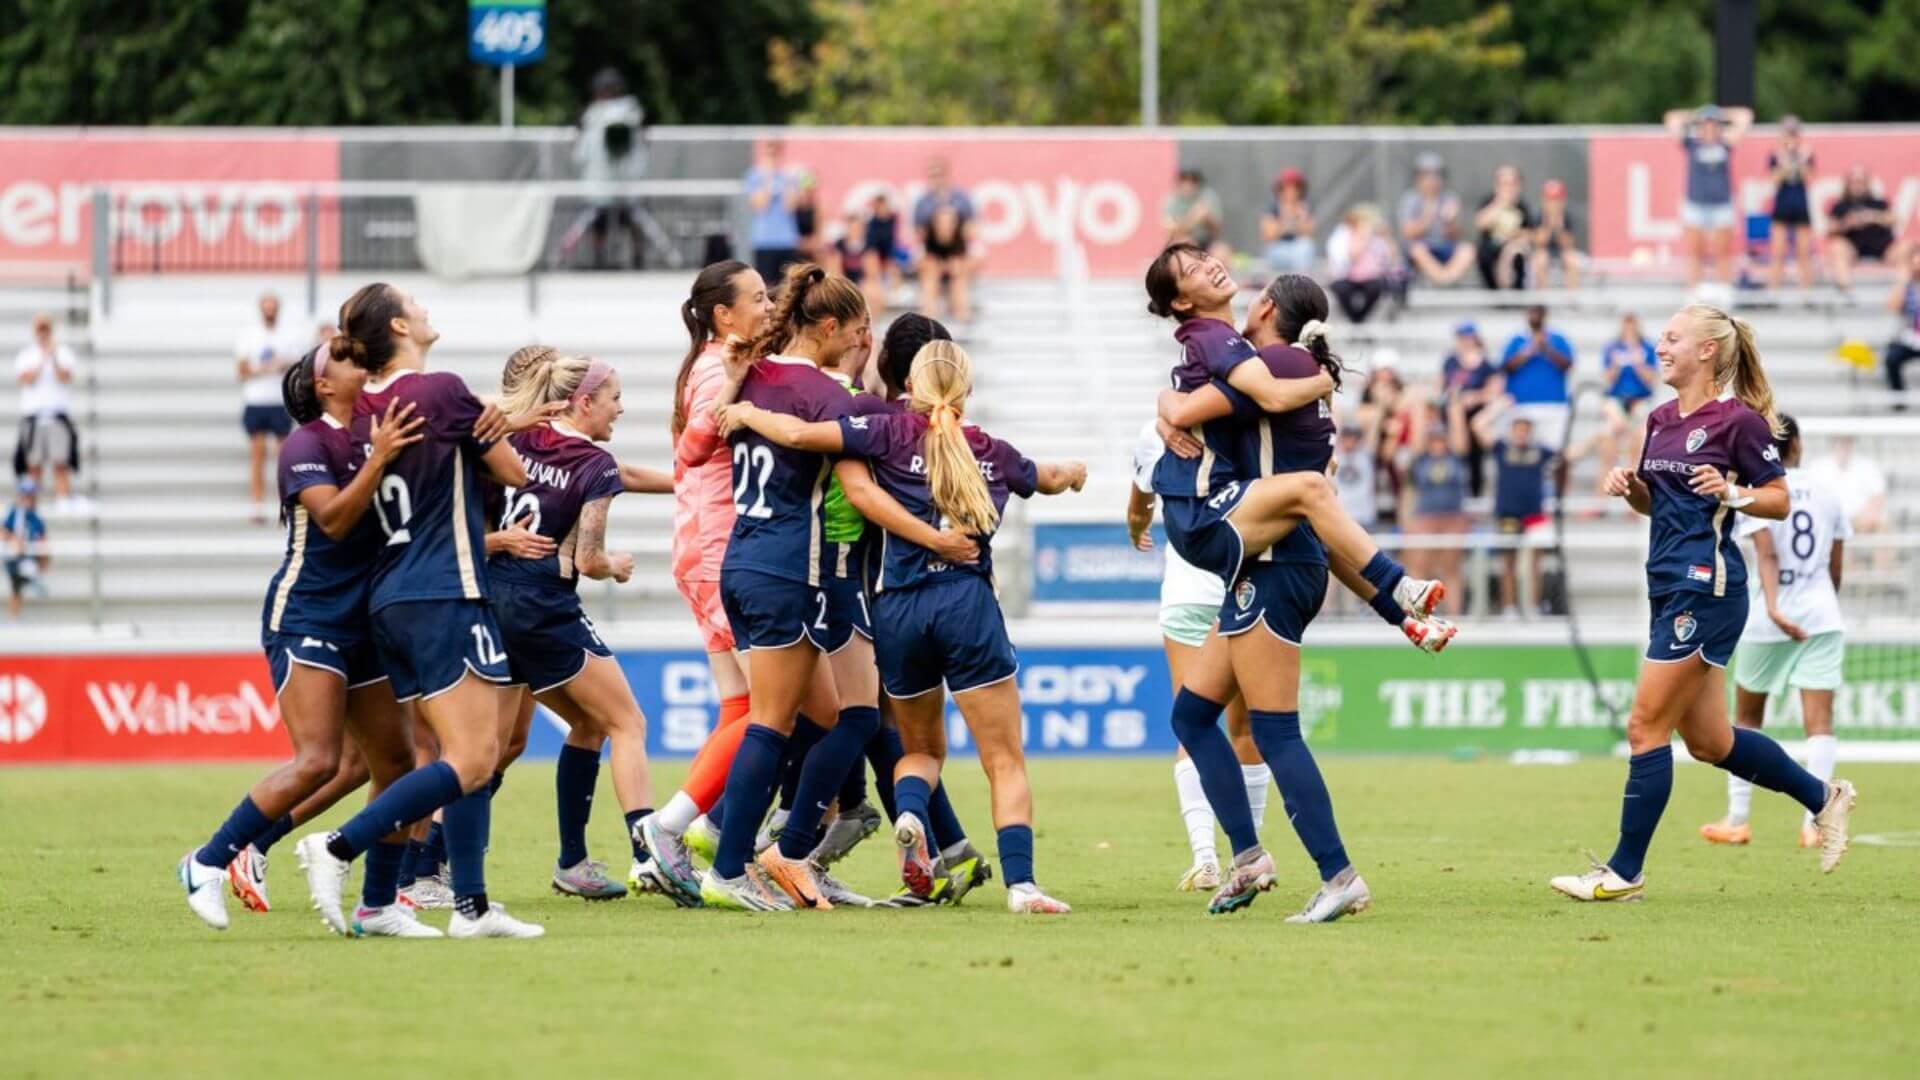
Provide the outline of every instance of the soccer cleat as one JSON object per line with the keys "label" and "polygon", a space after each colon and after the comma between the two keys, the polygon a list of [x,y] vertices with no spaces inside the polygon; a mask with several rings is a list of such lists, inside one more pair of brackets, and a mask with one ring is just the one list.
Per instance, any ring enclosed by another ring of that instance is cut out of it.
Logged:
{"label": "soccer cleat", "polygon": [[1371,904],[1370,892],[1365,882],[1357,873],[1348,872],[1322,885],[1299,913],[1289,917],[1285,921],[1291,924],[1309,924],[1333,922],[1346,915],[1363,913]]}
{"label": "soccer cleat", "polygon": [[914,895],[929,899],[933,896],[937,874],[927,840],[925,827],[916,815],[902,813],[896,821],[893,836],[899,853],[901,880]]}
{"label": "soccer cleat", "polygon": [[1069,904],[1046,895],[1034,882],[1023,882],[1009,886],[1007,894],[1007,906],[1009,911],[1015,914],[1068,914],[1072,910]]}
{"label": "soccer cleat", "polygon": [[815,878],[820,888],[822,896],[836,907],[846,907],[867,908],[877,906],[873,900],[856,892],[829,873],[825,868],[815,864],[813,868]]}
{"label": "soccer cleat", "polygon": [[438,876],[418,877],[414,884],[399,892],[399,897],[419,910],[448,910],[454,907],[454,897],[448,884]]}
{"label": "soccer cleat", "polygon": [[779,840],[791,811],[775,808],[756,835],[754,850],[756,855],[770,848]]}
{"label": "soccer cleat", "polygon": [[1209,900],[1208,913],[1214,915],[1228,914],[1251,905],[1260,893],[1272,888],[1277,878],[1277,870],[1271,856],[1261,848],[1255,848],[1257,854],[1250,858],[1237,858],[1226,883]]}
{"label": "soccer cleat", "polygon": [[926,897],[917,896],[904,884],[893,894],[884,900],[876,902],[874,906],[879,907],[904,909],[935,906],[952,902],[951,894],[952,888],[951,881],[945,877],[936,879],[933,895]]}
{"label": "soccer cleat", "polygon": [[350,864],[335,857],[327,848],[327,834],[315,832],[303,837],[295,846],[296,860],[305,874],[313,906],[320,914],[325,924],[336,934],[347,935],[348,927],[341,909],[341,895]]}
{"label": "soccer cleat", "polygon": [[1699,830],[1701,837],[1710,844],[1733,845],[1748,845],[1751,839],[1751,825],[1745,822],[1736,824],[1723,820],[1702,825]]}
{"label": "soccer cleat", "polygon": [[226,907],[225,871],[202,866],[195,861],[192,852],[188,852],[177,866],[176,876],[186,893],[187,905],[192,912],[210,927],[219,930],[227,929],[230,923]]}
{"label": "soccer cleat", "polygon": [[627,888],[607,877],[605,864],[591,859],[584,859],[571,867],[557,869],[552,879],[552,888],[555,893],[579,897],[591,901],[609,900],[623,898],[627,895]]}
{"label": "soccer cleat", "polygon": [[940,902],[959,904],[970,891],[993,878],[991,862],[973,848],[970,842],[962,840],[956,845],[960,850],[942,856],[936,863],[936,870],[942,874],[949,887],[942,895]]}
{"label": "soccer cleat", "polygon": [[772,901],[747,874],[725,880],[709,870],[701,876],[700,899],[704,905],[725,910],[760,912],[786,910]]}
{"label": "soccer cleat", "polygon": [[[684,849],[710,865],[716,856],[718,841],[718,831],[703,813],[691,824],[682,838]],[[655,852],[658,859],[658,850],[649,840],[648,849]]]}
{"label": "soccer cleat", "polygon": [[389,936],[403,938],[440,938],[446,936],[438,929],[420,922],[405,904],[397,903],[379,908],[357,907],[350,928],[350,935],[354,937]]}
{"label": "soccer cleat", "polygon": [[1435,618],[1424,619],[1409,615],[1402,621],[1402,631],[1411,644],[1425,652],[1435,654],[1442,652],[1458,634],[1458,626],[1446,620]]}
{"label": "soccer cleat", "polygon": [[229,886],[234,896],[239,899],[247,910],[264,914],[270,910],[267,891],[267,857],[249,843],[229,864],[226,870]]}
{"label": "soccer cleat", "polygon": [[635,894],[652,895],[665,895],[678,905],[679,901],[665,881],[657,867],[654,859],[650,857],[644,860],[636,859],[631,862],[626,884],[629,891]]}
{"label": "soccer cleat", "polygon": [[1592,867],[1588,872],[1578,875],[1565,875],[1552,878],[1550,884],[1553,889],[1573,899],[1585,902],[1638,902],[1643,899],[1644,875],[1633,881],[1628,881],[1600,862],[1589,853],[1588,858]]}
{"label": "soccer cleat", "polygon": [[1424,620],[1430,618],[1432,613],[1443,600],[1446,594],[1445,584],[1439,580],[1423,580],[1404,575],[1393,589],[1393,599],[1413,617]]}
{"label": "soccer cleat", "polygon": [[700,881],[689,856],[688,841],[694,832],[691,828],[685,836],[672,834],[657,824],[658,815],[651,815],[639,822],[644,846],[653,856],[650,864],[663,893],[681,907],[699,907],[701,900]]}
{"label": "soccer cleat", "polygon": [[1849,848],[1850,813],[1857,800],[1857,791],[1851,781],[1836,779],[1830,784],[1827,802],[1815,817],[1814,825],[1818,833],[1820,854],[1820,867],[1823,873],[1832,872]]}
{"label": "soccer cleat", "polygon": [[1219,866],[1214,862],[1197,862],[1181,877],[1176,890],[1186,892],[1217,890],[1221,883]]}
{"label": "soccer cleat", "polygon": [[1800,849],[1818,848],[1821,842],[1818,828],[1810,823],[1801,825],[1798,844]]}
{"label": "soccer cleat", "polygon": [[883,814],[864,801],[849,810],[842,812],[825,830],[821,840],[811,854],[813,861],[823,867],[829,866],[845,857],[859,844],[877,832],[884,822]]}
{"label": "soccer cleat", "polygon": [[456,911],[449,924],[447,936],[454,938],[538,938],[544,936],[544,927],[519,920],[508,914],[504,905],[492,902],[485,913],[477,918],[468,918]]}
{"label": "soccer cleat", "polygon": [[808,860],[787,858],[775,847],[770,847],[757,855],[755,861],[767,878],[789,898],[796,909],[831,910],[833,905],[825,895]]}

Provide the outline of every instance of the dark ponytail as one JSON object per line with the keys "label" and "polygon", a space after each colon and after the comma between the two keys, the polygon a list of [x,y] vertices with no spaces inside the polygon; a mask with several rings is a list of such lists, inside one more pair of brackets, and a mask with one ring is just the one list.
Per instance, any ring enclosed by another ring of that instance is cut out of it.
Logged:
{"label": "dark ponytail", "polygon": [[1183,312],[1175,309],[1174,304],[1180,298],[1181,288],[1178,260],[1181,256],[1205,259],[1207,252],[1196,244],[1182,242],[1169,245],[1150,263],[1145,275],[1145,286],[1149,299],[1147,307],[1150,314],[1163,318],[1173,318],[1183,322],[1193,317],[1191,308]]}
{"label": "dark ponytail", "polygon": [[740,300],[734,278],[751,267],[738,260],[726,260],[705,266],[695,278],[688,298],[680,307],[681,316],[690,336],[690,346],[681,363],[674,383],[674,402],[670,431],[676,439],[687,424],[685,396],[686,387],[693,365],[714,333],[713,308],[722,305],[731,306]]}
{"label": "dark ponytail", "polygon": [[922,347],[933,341],[949,341],[953,339],[946,327],[938,321],[916,312],[909,312],[898,317],[890,324],[883,339],[878,367],[889,399],[904,397],[913,360]]}
{"label": "dark ponytail", "polygon": [[1325,323],[1330,311],[1329,301],[1322,287],[1310,277],[1302,274],[1281,274],[1266,287],[1265,296],[1274,306],[1274,329],[1282,339],[1307,351],[1315,361],[1333,380],[1336,390],[1340,387],[1345,366],[1339,357],[1331,351],[1327,340]]}
{"label": "dark ponytail", "polygon": [[314,378],[314,355],[328,345],[322,344],[303,354],[298,362],[288,367],[283,375],[281,390],[284,407],[295,423],[303,425],[319,418],[324,412],[318,396]]}
{"label": "dark ponytail", "polygon": [[833,318],[844,324],[866,313],[865,298],[859,287],[843,276],[829,273],[817,264],[802,262],[787,267],[772,311],[753,340],[734,347],[736,354],[755,360],[783,352],[798,337],[801,330]]}
{"label": "dark ponytail", "polygon": [[377,282],[361,287],[341,306],[338,319],[339,332],[330,341],[330,359],[335,362],[350,362],[375,375],[379,375],[397,351],[391,327],[392,320],[405,317],[398,292],[388,284]]}

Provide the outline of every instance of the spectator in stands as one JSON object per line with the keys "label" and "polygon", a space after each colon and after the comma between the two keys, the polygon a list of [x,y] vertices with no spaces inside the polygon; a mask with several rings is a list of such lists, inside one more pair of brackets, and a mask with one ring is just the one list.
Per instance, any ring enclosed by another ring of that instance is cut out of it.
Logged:
{"label": "spectator in stands", "polygon": [[[1499,610],[1507,613],[1529,614],[1517,595],[1517,564],[1526,533],[1546,525],[1545,500],[1550,471],[1556,466],[1552,445],[1540,442],[1533,423],[1526,415],[1511,414],[1503,436],[1496,425],[1501,416],[1509,413],[1508,399],[1502,399],[1483,411],[1473,424],[1474,436],[1488,449],[1495,464],[1494,515],[1499,532],[1515,545],[1503,549]],[[1543,598],[1540,561],[1528,550],[1529,599],[1537,607]]]}
{"label": "spectator in stands", "polygon": [[1335,483],[1343,509],[1363,528],[1372,529],[1379,517],[1378,478],[1374,448],[1377,444],[1377,434],[1373,426],[1371,414],[1363,410],[1347,417],[1339,426],[1335,454]]}
{"label": "spectator in stands", "polygon": [[267,472],[273,450],[293,426],[282,401],[281,382],[283,369],[295,362],[308,346],[305,333],[279,321],[280,303],[277,296],[269,291],[258,298],[257,317],[239,334],[235,348],[237,376],[242,388],[242,426],[249,443],[249,488],[255,523],[267,522]]}
{"label": "spectator in stands", "polygon": [[839,274],[858,284],[862,282],[862,255],[866,234],[866,217],[863,211],[855,210],[847,213],[835,238],[821,248],[821,265],[831,273]]}
{"label": "spectator in stands", "polygon": [[1315,223],[1307,197],[1307,184],[1301,169],[1287,166],[1278,174],[1267,211],[1261,218],[1261,232],[1267,268],[1274,274],[1311,272],[1315,255],[1314,231]]}
{"label": "spectator in stands", "polygon": [[[899,282],[901,269],[897,253],[899,242],[897,214],[885,192],[873,196],[860,240],[858,281],[862,284],[871,316],[877,319],[885,312],[889,296]],[[964,298],[964,285],[960,291]]]}
{"label": "spectator in stands", "polygon": [[1851,287],[1853,266],[1860,261],[1882,260],[1897,266],[1901,260],[1900,246],[1895,239],[1896,220],[1887,201],[1876,194],[1874,181],[1863,165],[1853,165],[1847,172],[1842,197],[1830,206],[1828,252],[1834,283],[1844,291]]}
{"label": "spectator in stands", "polygon": [[[1900,327],[1885,349],[1884,364],[1889,388],[1903,395],[1907,388],[1903,371],[1906,364],[1920,355],[1920,246],[1908,250],[1887,300],[1887,308],[1900,316]],[[1905,401],[1903,397],[1895,402],[1896,410],[1905,410]]]}
{"label": "spectator in stands", "polygon": [[[1504,378],[1499,367],[1489,355],[1475,323],[1470,320],[1458,324],[1454,330],[1454,348],[1443,359],[1441,366],[1441,391],[1448,406],[1457,400],[1464,410],[1464,419],[1469,425],[1483,408],[1504,394]],[[1484,449],[1475,441],[1469,440],[1467,454],[1470,492],[1477,497],[1484,492]]]}
{"label": "spectator in stands", "polygon": [[[572,158],[582,180],[593,182],[628,182],[643,179],[646,170],[645,113],[636,97],[630,94],[619,71],[606,67],[593,76],[590,101],[580,118],[578,135],[572,149]],[[644,263],[645,240],[635,202],[627,197],[608,194],[589,196],[587,213],[595,269],[608,269],[606,241],[609,230],[615,226],[627,232],[630,239],[630,264],[637,268]],[[577,243],[579,232],[569,230]]]}
{"label": "spectator in stands", "polygon": [[1225,261],[1231,254],[1222,240],[1224,215],[1222,203],[1217,193],[1206,184],[1202,172],[1192,169],[1181,169],[1177,175],[1174,188],[1166,197],[1163,204],[1163,216],[1167,243],[1193,243]]}
{"label": "spectator in stands", "polygon": [[1382,298],[1391,293],[1399,295],[1404,278],[1396,250],[1387,235],[1384,217],[1375,205],[1363,203],[1349,209],[1328,240],[1328,269],[1333,278],[1330,288],[1345,316],[1354,323],[1364,323]]}
{"label": "spectator in stands", "polygon": [[1481,203],[1474,220],[1478,233],[1476,260],[1483,282],[1490,289],[1519,289],[1525,287],[1531,231],[1539,223],[1536,215],[1524,198],[1522,177],[1517,167],[1503,164],[1495,170],[1493,191]]}
{"label": "spectator in stands", "polygon": [[24,593],[30,590],[43,597],[46,591],[41,577],[50,562],[46,527],[36,509],[37,484],[30,478],[23,477],[18,481],[16,499],[0,522],[0,546],[4,546],[6,571],[10,580],[9,612],[12,618],[18,619],[22,611]]}
{"label": "spectator in stands", "polygon": [[1427,152],[1417,157],[1414,187],[1403,194],[1399,207],[1400,238],[1405,245],[1409,260],[1427,282],[1443,286],[1457,283],[1475,263],[1474,249],[1463,240],[1460,224],[1461,203],[1457,195],[1445,186],[1445,163],[1438,154]]}
{"label": "spectator in stands", "polygon": [[1503,351],[1502,370],[1505,377],[1505,392],[1514,404],[1514,417],[1530,420],[1529,433],[1549,446],[1560,447],[1565,435],[1569,412],[1568,377],[1574,362],[1574,348],[1564,336],[1547,328],[1547,309],[1539,304],[1527,308],[1527,330],[1513,335]]}
{"label": "spectator in stands", "polygon": [[800,185],[799,175],[784,164],[784,145],[778,138],[763,140],[756,144],[754,162],[742,177],[743,188],[750,214],[748,240],[755,268],[768,283],[780,282],[784,266],[799,258],[800,233],[795,212]]}
{"label": "spectator in stands", "polygon": [[[1409,536],[1464,536],[1471,529],[1465,506],[1470,488],[1469,470],[1470,434],[1462,399],[1455,395],[1447,400],[1444,414],[1438,401],[1423,401],[1417,408],[1409,444],[1402,452],[1407,504],[1401,515]],[[1464,548],[1457,544],[1444,547],[1408,546],[1404,558],[1409,574],[1460,582]]]}
{"label": "spectator in stands", "polygon": [[1637,429],[1659,379],[1654,345],[1644,337],[1636,315],[1630,312],[1622,315],[1618,336],[1603,348],[1602,357],[1605,397],[1603,402],[1604,424],[1600,473],[1602,478],[1619,461],[1624,441]]}
{"label": "spectator in stands", "polygon": [[928,165],[928,187],[914,205],[913,223],[921,245],[919,271],[921,312],[931,318],[941,318],[943,288],[946,308],[956,322],[965,323],[971,320],[970,292],[979,267],[972,253],[974,208],[967,194],[949,182],[947,161],[935,157]]}
{"label": "spectator in stands", "polygon": [[1711,250],[1718,281],[1731,286],[1735,231],[1739,223],[1732,183],[1732,150],[1752,124],[1753,111],[1739,106],[1724,110],[1710,103],[1695,110],[1678,109],[1667,112],[1663,121],[1670,135],[1679,140],[1687,158],[1686,184],[1681,216],[1688,240],[1689,255],[1688,288],[1699,285],[1706,257]]}
{"label": "spectator in stands", "polygon": [[818,180],[809,168],[796,169],[797,185],[794,198],[794,212],[796,231],[798,235],[798,255],[801,260],[817,262],[822,249],[818,216]]}
{"label": "spectator in stands", "polygon": [[1813,284],[1813,236],[1808,189],[1814,178],[1815,160],[1812,149],[1802,140],[1799,119],[1791,114],[1781,117],[1779,140],[1767,160],[1774,191],[1770,219],[1768,288],[1777,289],[1781,285],[1786,258],[1790,247],[1796,257],[1801,288],[1811,288]]}
{"label": "spectator in stands", "polygon": [[37,485],[44,480],[44,469],[51,464],[58,508],[72,509],[71,475],[79,466],[79,440],[70,416],[70,392],[76,369],[75,355],[68,346],[56,342],[52,315],[43,313],[35,316],[32,323],[33,341],[15,356],[15,376],[20,389],[19,426],[14,463],[16,477],[29,478]]}
{"label": "spectator in stands", "polygon": [[1565,288],[1578,288],[1579,266],[1582,256],[1578,248],[1574,217],[1568,205],[1568,193],[1563,181],[1549,178],[1542,187],[1542,202],[1538,223],[1532,231],[1530,242],[1532,250],[1532,280],[1534,288],[1545,288],[1549,281],[1549,272],[1557,263]]}
{"label": "spectator in stands", "polygon": [[1386,511],[1377,515],[1375,521],[1396,521],[1398,496],[1401,485],[1397,465],[1397,450],[1404,444],[1408,426],[1404,421],[1403,413],[1408,405],[1405,382],[1398,373],[1398,353],[1390,349],[1380,349],[1375,352],[1367,379],[1362,389],[1359,410],[1360,428],[1366,435],[1364,449],[1376,472],[1375,491],[1384,491],[1387,497],[1380,505]]}

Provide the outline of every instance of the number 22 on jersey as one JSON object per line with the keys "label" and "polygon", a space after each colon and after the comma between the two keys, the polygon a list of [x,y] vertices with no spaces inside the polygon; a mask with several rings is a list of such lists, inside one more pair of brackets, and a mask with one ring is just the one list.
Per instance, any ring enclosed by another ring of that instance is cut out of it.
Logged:
{"label": "number 22 on jersey", "polygon": [[743,516],[756,519],[772,518],[772,511],[766,500],[766,490],[775,466],[774,457],[770,448],[764,445],[750,445],[744,442],[735,445],[733,455],[733,472],[735,477],[734,498],[736,512]]}

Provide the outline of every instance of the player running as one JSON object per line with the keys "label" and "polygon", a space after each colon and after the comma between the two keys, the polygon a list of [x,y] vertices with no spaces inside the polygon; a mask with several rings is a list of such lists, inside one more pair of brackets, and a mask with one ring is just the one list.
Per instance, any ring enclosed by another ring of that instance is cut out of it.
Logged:
{"label": "player running", "polygon": [[[1039,889],[1033,871],[1032,802],[1021,747],[1021,715],[1014,654],[993,587],[989,543],[1009,495],[1054,494],[1083,487],[1087,470],[1079,463],[1036,465],[1009,445],[960,422],[972,384],[969,356],[952,342],[934,342],[921,349],[911,368],[909,409],[817,420],[769,410],[750,400],[724,411],[723,430],[741,429],[783,448],[867,459],[881,488],[905,506],[926,532],[946,520],[976,539],[980,552],[977,562],[957,562],[890,529],[882,538],[874,595],[875,648],[882,681],[894,705],[906,750],[895,779],[895,840],[901,850],[902,879],[917,896],[927,897],[937,884],[928,838],[928,802],[946,756],[943,687],[950,691],[976,743],[990,786],[1008,906],[1013,913],[1064,914],[1072,909]],[[860,491],[850,486],[849,497],[873,519]]]}
{"label": "player running", "polygon": [[1652,611],[1650,635],[1626,733],[1632,754],[1623,800],[1618,845],[1609,859],[1583,874],[1554,877],[1550,887],[1580,901],[1639,901],[1644,895],[1643,860],[1672,789],[1672,734],[1677,728],[1692,756],[1765,788],[1786,793],[1815,815],[1823,873],[1833,870],[1847,850],[1849,817],[1857,793],[1849,781],[1824,782],[1795,763],[1776,742],[1755,730],[1728,725],[1723,672],[1747,621],[1746,567],[1733,534],[1735,511],[1774,522],[1789,517],[1790,493],[1773,436],[1778,429],[1772,393],[1750,328],[1710,305],[1690,304],[1670,318],[1655,349],[1662,380],[1679,395],[1649,414],[1638,469],[1613,468],[1604,479],[1604,489],[1651,519],[1647,579]]}
{"label": "player running", "polygon": [[[279,447],[279,491],[288,540],[283,562],[269,583],[262,616],[262,642],[294,758],[256,783],[204,846],[182,858],[177,871],[191,911],[216,930],[229,927],[225,897],[230,886],[250,910],[267,910],[264,849],[277,839],[276,824],[335,781],[341,771],[343,734],[350,729],[378,793],[413,766],[408,720],[367,637],[369,566],[382,538],[368,511],[390,465],[405,448],[425,438],[413,403],[389,402],[381,416],[368,418],[365,454],[348,433],[367,372],[350,364],[331,363],[324,345],[287,370],[281,385],[286,409],[300,426]],[[378,895],[363,911],[366,933],[414,936],[417,925],[406,908]],[[369,862],[397,861],[404,845],[376,843]]]}
{"label": "player running", "polygon": [[[1845,644],[1838,594],[1842,577],[1844,546],[1853,530],[1838,495],[1801,470],[1802,444],[1797,423],[1792,416],[1780,416],[1781,434],[1776,440],[1790,495],[1790,514],[1776,523],[1743,516],[1735,535],[1752,537],[1757,564],[1750,591],[1748,620],[1735,654],[1735,726],[1757,730],[1763,726],[1768,698],[1799,689],[1809,773],[1826,783],[1835,769],[1834,699],[1843,679]],[[1750,840],[1749,810],[1753,784],[1735,774],[1728,774],[1728,813],[1722,821],[1701,826],[1702,838],[1717,844],[1747,844]],[[1801,824],[1799,846],[1808,849],[1821,843],[1810,812]]]}
{"label": "player running", "polygon": [[[341,934],[370,932],[362,917],[391,903],[405,835],[392,842],[392,862],[368,860],[366,894],[351,927],[340,909],[341,882],[350,861],[396,829],[442,809],[456,904],[448,933],[455,937],[538,937],[544,928],[515,919],[487,898],[484,870],[493,782],[515,717],[518,696],[505,690],[508,668],[488,601],[480,472],[506,487],[524,487],[528,477],[514,451],[483,423],[483,407],[456,374],[425,371],[427,355],[439,336],[420,302],[388,284],[361,287],[342,307],[331,351],[333,362],[351,362],[372,374],[356,409],[354,436],[366,440],[371,420],[393,402],[412,403],[426,421],[425,439],[398,457],[383,478],[373,510],[386,539],[373,562],[369,609],[375,643],[398,700],[411,701],[440,741],[441,759],[405,774],[334,834],[308,834],[296,847],[315,905],[330,928]],[[438,936],[438,931],[417,924],[409,936]]]}

